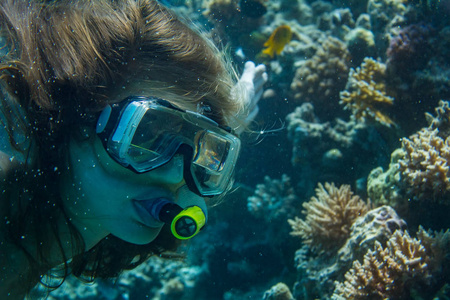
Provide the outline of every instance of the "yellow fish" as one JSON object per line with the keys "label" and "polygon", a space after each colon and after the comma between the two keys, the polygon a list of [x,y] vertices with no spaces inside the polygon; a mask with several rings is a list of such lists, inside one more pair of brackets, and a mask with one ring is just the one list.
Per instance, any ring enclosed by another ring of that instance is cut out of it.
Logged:
{"label": "yellow fish", "polygon": [[273,58],[275,54],[279,55],[281,53],[287,43],[288,44],[290,41],[292,36],[292,32],[289,26],[287,25],[281,25],[275,29],[269,38],[264,44],[264,47],[268,47],[261,52],[265,54],[266,54]]}

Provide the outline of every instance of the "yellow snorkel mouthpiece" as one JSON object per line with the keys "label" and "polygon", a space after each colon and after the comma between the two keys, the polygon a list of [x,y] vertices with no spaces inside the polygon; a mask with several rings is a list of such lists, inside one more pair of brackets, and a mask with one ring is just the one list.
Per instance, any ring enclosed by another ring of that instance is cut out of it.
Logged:
{"label": "yellow snorkel mouthpiece", "polygon": [[162,198],[154,202],[149,212],[158,220],[170,226],[172,234],[178,239],[185,240],[192,238],[202,229],[206,222],[206,216],[202,209],[198,206],[190,206],[183,209],[182,207],[177,204]]}
{"label": "yellow snorkel mouthpiece", "polygon": [[189,239],[196,235],[206,223],[206,219],[205,215],[200,207],[196,206],[192,206],[184,209],[179,213],[174,218],[171,223],[171,231],[174,236],[179,239]]}

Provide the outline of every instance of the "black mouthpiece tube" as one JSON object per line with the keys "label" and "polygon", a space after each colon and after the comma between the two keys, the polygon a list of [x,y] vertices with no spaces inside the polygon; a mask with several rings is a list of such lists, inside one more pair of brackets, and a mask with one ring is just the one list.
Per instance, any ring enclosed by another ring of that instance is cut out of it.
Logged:
{"label": "black mouthpiece tube", "polygon": [[158,216],[159,220],[167,224],[171,224],[172,220],[182,211],[183,211],[183,208],[176,204],[171,202],[170,202],[162,206]]}

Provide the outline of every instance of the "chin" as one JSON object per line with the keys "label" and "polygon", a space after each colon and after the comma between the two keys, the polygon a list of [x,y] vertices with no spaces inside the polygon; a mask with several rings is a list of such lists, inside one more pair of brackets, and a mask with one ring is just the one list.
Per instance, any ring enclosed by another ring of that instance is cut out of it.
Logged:
{"label": "chin", "polygon": [[136,224],[135,226],[131,226],[126,230],[122,228],[116,232],[112,232],[112,236],[113,235],[125,241],[133,244],[142,245],[147,244],[153,241],[157,237],[160,232],[162,227],[158,228],[150,228],[144,225],[140,224]]}

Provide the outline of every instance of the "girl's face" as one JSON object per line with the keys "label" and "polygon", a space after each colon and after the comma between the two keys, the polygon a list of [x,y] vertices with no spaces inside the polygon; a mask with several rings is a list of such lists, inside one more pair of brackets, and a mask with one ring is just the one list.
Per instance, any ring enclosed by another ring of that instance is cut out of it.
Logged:
{"label": "girl's face", "polygon": [[72,138],[69,145],[69,166],[62,179],[62,192],[65,208],[71,221],[81,233],[85,241],[87,249],[91,248],[104,237],[111,234],[128,242],[138,244],[145,244],[154,240],[162,227],[162,223],[153,218],[139,205],[139,201],[146,200],[155,200],[162,197],[172,199],[183,208],[192,205],[200,206],[206,212],[204,199],[190,191],[185,184],[183,177],[184,160],[182,155],[176,155],[166,164],[149,172],[138,174],[116,163],[107,153],[98,137],[94,135],[83,141]]}

